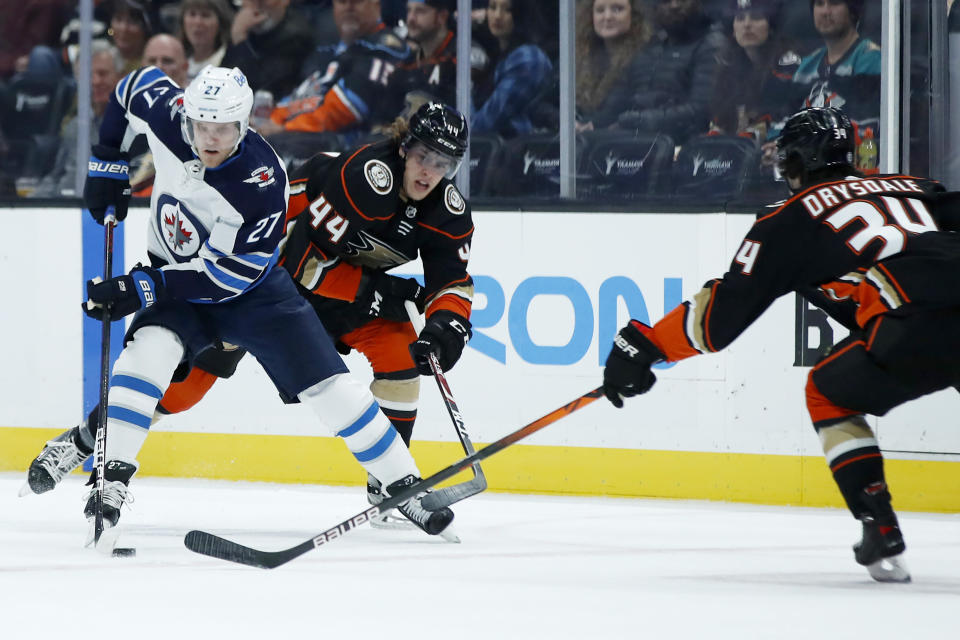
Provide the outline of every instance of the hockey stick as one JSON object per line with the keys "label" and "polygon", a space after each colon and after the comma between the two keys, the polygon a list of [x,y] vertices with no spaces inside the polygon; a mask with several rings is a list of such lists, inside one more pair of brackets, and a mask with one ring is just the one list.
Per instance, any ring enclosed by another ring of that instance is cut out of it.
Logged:
{"label": "hockey stick", "polygon": [[[481,465],[477,462],[472,465],[474,476],[471,480],[438,490],[429,494],[423,498],[422,503],[425,509],[432,511],[448,506],[483,491],[488,487]],[[443,400],[465,453],[469,456],[477,453],[467,433],[465,423],[435,353],[429,353],[428,361]],[[404,304],[416,332],[419,336],[424,327],[424,322],[415,304],[408,300]]]}
{"label": "hockey stick", "polygon": [[587,392],[574,400],[464,458],[394,495],[311,538],[291,548],[279,551],[263,551],[247,547],[203,531],[193,530],[186,535],[184,542],[188,549],[197,553],[245,565],[268,569],[276,568],[312,550],[334,541],[383,512],[397,507],[405,501],[468,468],[474,463],[487,458],[559,420],[584,407],[603,396],[602,388],[598,388]]}
{"label": "hockey stick", "polygon": [[[105,459],[105,447],[107,431],[107,408],[109,392],[109,373],[111,322],[110,307],[104,305],[102,319],[99,399],[98,416],[99,422],[95,439],[94,465],[96,474],[95,491],[94,547],[96,547],[104,530],[103,519],[103,506]],[[116,222],[114,211],[110,206],[104,219],[104,281],[112,279],[113,233]]]}

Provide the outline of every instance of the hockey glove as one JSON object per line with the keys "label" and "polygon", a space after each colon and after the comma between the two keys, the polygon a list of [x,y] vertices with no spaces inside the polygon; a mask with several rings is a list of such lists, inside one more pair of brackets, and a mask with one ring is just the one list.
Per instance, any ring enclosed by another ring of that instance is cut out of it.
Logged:
{"label": "hockey glove", "polygon": [[129,166],[127,154],[113,148],[102,145],[94,145],[88,165],[88,172],[83,191],[84,204],[98,224],[102,224],[110,206],[118,223],[126,217],[131,193],[131,187],[129,181]]}
{"label": "hockey glove", "polygon": [[466,318],[448,310],[439,310],[429,316],[418,340],[410,345],[410,351],[419,372],[423,375],[432,375],[428,357],[430,353],[436,353],[441,369],[445,372],[451,369],[459,359],[466,344],[472,335],[470,322]]}
{"label": "hockey glove", "polygon": [[106,281],[93,280],[87,281],[87,293],[88,299],[84,305],[84,311],[91,318],[102,320],[104,308],[109,306],[111,319],[118,319],[152,305],[165,297],[165,287],[162,272],[153,268],[136,265],[129,274],[112,278]]}
{"label": "hockey glove", "polygon": [[377,317],[399,322],[405,322],[409,320],[409,316],[404,305],[407,300],[412,300],[421,310],[424,302],[424,290],[415,279],[389,275],[384,272],[365,272],[356,300],[365,315],[371,319]]}
{"label": "hockey glove", "polygon": [[650,369],[653,364],[665,360],[665,356],[646,334],[651,331],[650,327],[636,320],[632,321],[620,330],[614,339],[613,347],[606,361],[603,376],[603,390],[605,395],[616,408],[623,408],[623,398],[645,393],[655,384],[656,377]]}

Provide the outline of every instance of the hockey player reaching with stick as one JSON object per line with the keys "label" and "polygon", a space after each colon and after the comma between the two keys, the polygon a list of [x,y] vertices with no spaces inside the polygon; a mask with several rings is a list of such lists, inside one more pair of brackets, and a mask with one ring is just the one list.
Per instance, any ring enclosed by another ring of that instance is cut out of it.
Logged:
{"label": "hockey player reaching with stick", "polygon": [[[342,350],[357,349],[370,361],[373,371],[372,394],[409,447],[417,412],[420,375],[432,375],[426,356],[435,353],[444,372],[456,365],[471,334],[472,280],[467,271],[473,228],[469,205],[451,181],[465,156],[468,140],[467,122],[457,110],[435,101],[422,105],[408,121],[398,118],[385,141],[356,148],[337,157],[319,153],[298,170],[291,181],[290,223],[282,262]],[[385,271],[417,259],[419,254],[424,270],[424,288],[414,280],[390,275]],[[426,324],[418,338],[403,303],[411,299],[426,311]],[[382,499],[381,485],[372,475],[368,479],[368,499],[375,505]]]}
{"label": "hockey player reaching with stick", "polygon": [[905,545],[884,476],[882,453],[864,414],[883,415],[902,403],[960,383],[960,247],[958,199],[932,180],[899,175],[881,175],[865,179],[853,168],[853,130],[848,118],[838,109],[801,110],[788,120],[777,142],[780,169],[794,196],[768,213],[759,215],[726,272],[650,327],[634,319],[618,333],[604,369],[604,393],[615,406],[623,407],[623,398],[648,392],[656,380],[650,366],[661,361],[673,362],[726,347],[779,297],[792,291],[823,296],[834,304],[823,306],[850,329],[850,335],[832,348],[810,371],[806,387],[807,407],[834,478],[850,512],[862,525],[862,538],[854,547],[854,557],[878,581],[908,582],[911,578],[902,560]]}
{"label": "hockey player reaching with stick", "polygon": [[[289,235],[281,245],[280,263],[297,278],[299,293],[308,300],[342,350],[357,348],[373,365],[374,380],[370,388],[381,409],[409,447],[419,395],[419,374],[430,375],[427,353],[436,353],[444,370],[449,370],[458,360],[470,335],[469,317],[473,291],[472,280],[466,270],[473,230],[469,206],[450,181],[465,152],[468,138],[465,120],[455,109],[434,103],[422,106],[409,122],[397,121],[392,138],[378,145],[368,145],[337,157],[321,154],[306,164],[293,179],[287,216]],[[189,371],[183,366],[157,406],[157,416],[183,411],[197,403],[218,377],[231,377],[245,350],[219,343],[194,354]],[[30,489],[38,494],[50,490],[91,453],[98,412],[94,409],[87,419],[55,440],[33,461],[28,476]],[[387,275],[385,270],[417,258],[418,251],[423,262],[426,289],[414,280]],[[427,307],[428,322],[419,338],[413,330],[403,305],[407,299]],[[373,473],[368,474],[368,499],[376,505],[382,498],[383,486]]]}
{"label": "hockey player reaching with stick", "polygon": [[[226,342],[253,353],[286,401],[309,404],[332,434],[342,437],[360,464],[390,492],[418,481],[420,474],[406,446],[367,388],[352,378],[315,312],[299,293],[287,270],[277,267],[289,192],[284,164],[261,136],[247,127],[254,96],[241,70],[208,67],[183,91],[153,66],[130,73],[117,85],[100,129],[100,142],[93,150],[83,198],[92,215],[102,224],[108,207],[114,207],[118,221],[126,216],[129,194],[123,139],[130,133],[146,134],[158,170],[151,199],[148,247],[151,266],[137,266],[127,275],[87,284],[86,313],[99,319],[108,306],[113,319],[137,312],[125,336],[125,345],[114,366],[108,402],[103,505],[104,526],[116,526],[122,505],[129,500],[129,484],[138,467],[137,456],[146,438],[157,407],[179,365]],[[49,489],[89,454],[89,444],[75,427],[47,445],[28,471],[28,484],[33,491]],[[448,508],[426,512],[417,496],[398,509],[428,534],[441,533],[454,517]],[[93,491],[83,511],[88,520],[94,519]]]}

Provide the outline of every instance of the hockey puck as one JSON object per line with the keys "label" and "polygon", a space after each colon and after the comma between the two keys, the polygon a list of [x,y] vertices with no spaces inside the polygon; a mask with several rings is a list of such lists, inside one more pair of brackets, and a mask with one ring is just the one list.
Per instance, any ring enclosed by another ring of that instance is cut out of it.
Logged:
{"label": "hockey puck", "polygon": [[112,552],[112,557],[136,557],[136,548],[115,548]]}

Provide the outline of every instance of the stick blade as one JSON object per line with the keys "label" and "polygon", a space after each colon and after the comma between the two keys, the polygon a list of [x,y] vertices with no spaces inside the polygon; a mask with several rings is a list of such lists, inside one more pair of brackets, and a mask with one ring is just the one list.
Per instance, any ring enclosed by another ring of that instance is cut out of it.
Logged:
{"label": "stick blade", "polygon": [[186,548],[196,553],[207,556],[249,566],[266,569],[273,569],[300,555],[313,547],[312,540],[287,551],[273,552],[256,550],[204,531],[192,530],[185,535],[184,542]]}
{"label": "stick blade", "polygon": [[478,473],[472,480],[433,491],[422,498],[421,503],[424,508],[430,511],[435,511],[451,505],[484,491],[488,487],[485,477],[479,469],[479,464],[474,468]]}

